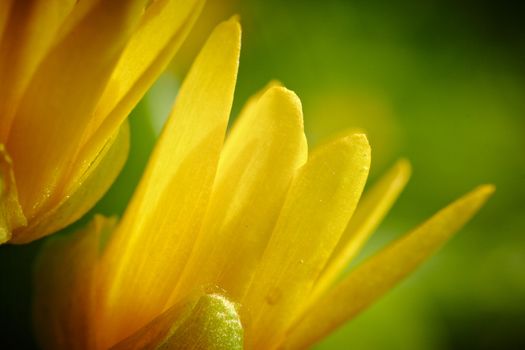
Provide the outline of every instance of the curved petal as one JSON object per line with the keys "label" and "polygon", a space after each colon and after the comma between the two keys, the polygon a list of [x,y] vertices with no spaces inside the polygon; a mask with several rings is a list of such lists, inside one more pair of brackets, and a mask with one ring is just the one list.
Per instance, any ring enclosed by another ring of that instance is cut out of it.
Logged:
{"label": "curved petal", "polygon": [[129,38],[139,22],[146,0],[117,0],[113,1],[99,1],[60,42],[56,43],[39,65],[21,100],[16,116],[13,121],[6,146],[13,159],[21,205],[28,220],[52,206],[61,200],[55,196],[65,184],[61,182],[63,173],[67,170],[73,161],[85,126],[89,122],[97,102]]}
{"label": "curved petal", "polygon": [[[265,248],[279,214],[286,192],[297,169],[303,165],[307,156],[307,147],[303,127],[302,109],[300,101],[294,93],[282,87],[275,86],[266,89],[248,102],[227,140],[225,147],[222,152],[216,179],[206,218],[193,253],[182,278],[173,294],[173,298],[187,293],[198,285],[220,285],[234,301],[241,296]],[[203,267],[202,261],[208,261]]]}
{"label": "curved petal", "polygon": [[346,228],[328,263],[317,282],[313,293],[311,297],[311,303],[325,292],[337,279],[345,268],[356,255],[393,205],[406,184],[410,176],[410,164],[405,160],[400,160],[376,185],[368,192],[360,202],[356,211]]}
{"label": "curved petal", "polygon": [[0,124],[0,142],[7,142],[9,131],[19,102],[38,65],[48,52],[60,27],[74,7],[76,0],[61,0],[57,1],[41,0],[31,0],[29,1],[1,1],[0,8],[0,17],[5,17],[5,21],[0,18],[0,75],[2,82],[0,86],[0,112],[2,116]]}
{"label": "curved petal", "polygon": [[2,42],[7,25],[10,11],[13,4],[14,0],[5,0],[0,2],[0,45],[2,45]]}
{"label": "curved petal", "polygon": [[336,328],[359,313],[375,301],[416,268],[447,241],[453,234],[463,227],[480,208],[494,191],[494,186],[486,185],[478,188],[450,204],[414,230],[391,244],[356,268],[343,282],[336,286],[313,305],[290,331],[284,342],[283,348],[290,349],[298,349],[308,347],[328,334]]}
{"label": "curved petal", "polygon": [[82,160],[91,159],[98,153],[100,148],[121,124],[154,81],[166,67],[181,45],[200,13],[203,6],[204,0],[159,0],[151,3],[147,9],[139,26],[127,45],[101,97],[93,116],[85,129],[75,167],[82,166]]}
{"label": "curved petal", "polygon": [[66,187],[61,200],[57,205],[30,222],[28,226],[15,231],[11,243],[26,243],[57,231],[63,228],[82,217],[87,211],[91,209],[110,187],[124,165],[128,154],[129,146],[129,123],[124,123],[119,131],[108,142],[101,152],[90,164],[84,173],[72,178],[72,182]]}
{"label": "curved petal", "polygon": [[233,98],[240,48],[240,26],[236,20],[230,20],[217,27],[201,51],[182,86],[175,103],[173,111],[153,152],[144,175],[118,229],[113,236],[104,255],[102,266],[105,280],[100,289],[105,298],[102,302],[100,320],[106,334],[102,347],[114,344],[134,332],[170,306],[166,304],[193,246],[195,238],[203,219],[213,183]]}
{"label": "curved petal", "polygon": [[277,223],[245,298],[240,302],[248,313],[246,341],[250,348],[272,348],[299,314],[307,301],[316,280],[337,243],[356,207],[367,178],[370,162],[370,147],[364,134],[353,134],[328,143],[316,150],[295,177],[288,193]]}
{"label": "curved petal", "polygon": [[65,236],[55,236],[48,240],[42,249],[35,265],[34,286],[33,315],[37,339],[41,347],[45,349],[69,349],[74,350],[93,349],[95,340],[93,327],[94,285],[96,278],[96,264],[100,251],[100,242],[103,235],[107,235],[115,226],[116,220],[97,216],[84,230]]}

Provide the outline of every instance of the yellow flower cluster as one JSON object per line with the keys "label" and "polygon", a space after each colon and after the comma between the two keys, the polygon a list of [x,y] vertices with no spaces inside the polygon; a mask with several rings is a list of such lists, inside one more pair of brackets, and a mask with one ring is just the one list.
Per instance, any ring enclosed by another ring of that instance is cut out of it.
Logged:
{"label": "yellow flower cluster", "polygon": [[36,269],[35,322],[41,346],[52,349],[147,349],[164,348],[189,349],[299,349],[311,345],[368,306],[419,265],[472,217],[493,191],[492,186],[482,186],[454,202],[431,218],[360,265],[345,277],[342,272],[386,214],[408,180],[410,168],[406,161],[399,162],[361,198],[370,166],[370,148],[365,134],[349,132],[325,143],[309,153],[304,133],[301,104],[296,94],[273,82],[249,100],[223,145],[234,93],[240,54],[240,26],[235,18],[217,27],[196,59],[181,88],[171,115],[159,139],[140,184],[121,221],[97,216],[90,226],[74,235],[50,239],[44,248]]}

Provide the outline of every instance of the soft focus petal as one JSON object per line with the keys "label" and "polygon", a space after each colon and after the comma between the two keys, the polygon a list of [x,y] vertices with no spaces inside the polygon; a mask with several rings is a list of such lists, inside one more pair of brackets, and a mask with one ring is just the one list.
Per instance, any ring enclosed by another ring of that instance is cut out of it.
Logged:
{"label": "soft focus petal", "polygon": [[13,4],[14,0],[3,0],[5,1],[0,1],[0,45],[1,45],[3,38],[4,33],[6,29],[10,11]]}
{"label": "soft focus petal", "polygon": [[297,96],[292,92],[282,87],[274,86],[257,95],[249,101],[228,138],[222,154],[208,212],[192,257],[186,268],[183,278],[173,296],[183,295],[200,284],[209,284],[220,285],[234,300],[240,297],[262,254],[277,220],[285,195],[293,176],[299,167],[303,165],[307,157],[307,147],[303,127],[301,104]]}
{"label": "soft focus petal", "polygon": [[211,191],[232,103],[237,72],[240,47],[240,27],[237,20],[233,19],[218,26],[211,36],[198,56],[179,93],[172,113],[152,155],[145,173],[117,231],[110,242],[102,263],[104,282],[100,288],[105,299],[101,301],[100,327],[105,331],[101,346],[105,348],[133,333],[168,307],[167,302],[194,244],[195,237],[199,231]]}
{"label": "soft focus petal", "polygon": [[92,323],[94,297],[95,265],[100,253],[100,242],[103,235],[107,235],[115,227],[115,220],[97,216],[83,231],[65,236],[56,236],[46,242],[35,265],[35,274],[33,312],[36,334],[40,346],[45,349],[84,349],[93,348],[94,342]]}
{"label": "soft focus petal", "polygon": [[259,265],[255,273],[247,295],[241,303],[248,313],[245,327],[247,327],[246,341],[249,348],[270,349],[280,338],[285,330],[295,318],[307,299],[315,282],[338,241],[358,202],[367,177],[370,163],[370,147],[364,134],[354,134],[326,144],[312,154],[308,161],[296,176],[289,191],[273,233]]}
{"label": "soft focus petal", "polygon": [[[0,142],[7,142],[9,131],[17,106],[22,95],[38,65],[49,50],[61,25],[75,5],[75,0],[28,0],[8,1],[2,0],[0,7],[0,75],[1,79],[0,90],[0,110],[2,114],[0,125]],[[2,22],[5,22],[5,28],[2,36]]]}
{"label": "soft focus petal", "polygon": [[304,319],[300,320],[287,336],[283,348],[295,349],[308,347],[322,338],[339,326],[356,315],[376,300],[417,267],[440,247],[476,213],[494,191],[493,186],[486,185],[478,188],[447,206],[410,233],[399,239],[359,266],[341,283],[325,295],[305,313]]}
{"label": "soft focus petal", "polygon": [[337,279],[366,242],[368,238],[381,222],[392,206],[405,186],[410,176],[410,165],[406,160],[401,160],[368,192],[360,202],[356,211],[345,230],[327,265],[316,284],[315,289],[311,298],[312,301],[325,292]]}
{"label": "soft focus petal", "polygon": [[129,123],[124,123],[121,128],[107,143],[101,151],[90,163],[83,173],[73,177],[61,196],[62,200],[54,207],[36,219],[30,222],[29,226],[21,228],[14,233],[11,243],[26,243],[59,230],[74,222],[91,209],[109,188],[126,162],[129,148]]}
{"label": "soft focus petal", "polygon": [[84,128],[90,120],[96,104],[129,38],[137,25],[147,0],[116,0],[114,1],[99,1],[60,42],[56,43],[53,48],[40,64],[20,102],[20,106],[14,119],[6,146],[12,157],[19,191],[20,202],[28,219],[32,219],[38,212],[56,204],[59,199],[54,196],[59,190],[64,173],[69,167],[74,159]]}

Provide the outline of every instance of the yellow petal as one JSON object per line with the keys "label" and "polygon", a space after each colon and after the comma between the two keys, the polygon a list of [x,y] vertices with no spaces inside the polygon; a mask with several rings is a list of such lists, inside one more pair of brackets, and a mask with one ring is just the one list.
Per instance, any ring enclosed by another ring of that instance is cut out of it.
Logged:
{"label": "yellow petal", "polygon": [[39,65],[21,101],[16,117],[13,122],[6,147],[13,158],[21,206],[28,219],[32,219],[37,213],[56,203],[57,198],[53,196],[59,189],[64,171],[69,168],[74,158],[84,127],[89,122],[96,104],[127,41],[138,23],[146,0],[116,0],[114,1],[99,1],[92,9],[63,40],[55,44],[52,49]]}
{"label": "yellow petal", "polygon": [[0,2],[0,45],[2,45],[3,37],[4,37],[4,33],[6,29],[10,12],[12,5],[14,1],[12,0],[5,0]]}
{"label": "yellow petal", "polygon": [[130,350],[179,349],[184,350],[188,349],[197,350],[243,350],[243,329],[235,305],[220,294],[201,294],[196,297],[192,297],[172,307],[133,335],[111,348],[113,350]]}
{"label": "yellow petal", "polygon": [[56,42],[60,42],[68,35],[70,35],[73,30],[77,28],[81,21],[85,20],[87,16],[91,14],[96,8],[102,0],[84,0],[80,1],[76,1],[74,9],[71,13],[66,19],[62,25],[58,33],[57,32]]}
{"label": "yellow petal", "polygon": [[365,243],[370,235],[377,227],[394,203],[405,186],[410,176],[410,165],[406,160],[401,160],[368,192],[360,202],[356,211],[345,230],[327,265],[316,284],[315,289],[311,298],[312,301],[324,293],[337,279],[345,268],[357,254]]}
{"label": "yellow petal", "polygon": [[92,322],[94,299],[95,264],[99,255],[101,236],[109,233],[114,227],[116,220],[97,216],[83,231],[65,236],[55,236],[46,242],[35,265],[33,313],[36,335],[40,346],[45,349],[92,349],[94,345]]}
{"label": "yellow petal", "polygon": [[32,221],[27,226],[16,231],[11,243],[26,243],[64,228],[81,217],[96,204],[96,203],[110,187],[124,165],[126,160],[129,148],[129,123],[124,123],[119,131],[107,143],[96,158],[92,160],[82,174],[76,174],[65,188],[61,196],[62,200],[49,210]]}
{"label": "yellow petal", "polygon": [[60,27],[64,20],[74,7],[75,1],[71,0],[50,1],[46,0],[33,0],[29,1],[3,1],[0,7],[0,37],[2,37],[2,16],[7,20],[3,37],[0,41],[0,74],[2,81],[0,85],[0,110],[2,114],[2,120],[0,124],[0,142],[6,142],[11,124],[19,101],[36,68],[50,48]]}
{"label": "yellow petal", "polygon": [[4,243],[10,240],[14,229],[25,226],[27,222],[20,205],[18,199],[17,189],[12,168],[12,162],[5,149],[4,145],[0,144],[0,244]]}
{"label": "yellow petal", "polygon": [[249,311],[246,339],[247,345],[251,348],[267,349],[272,347],[301,310],[301,306],[306,302],[315,282],[336,245],[357,204],[367,178],[370,161],[370,149],[365,134],[354,134],[326,144],[316,151],[296,176],[289,191],[279,218],[247,294],[241,304]]}
{"label": "yellow petal", "polygon": [[297,169],[303,165],[307,157],[307,147],[303,127],[302,110],[300,100],[293,92],[278,86],[271,86],[252,98],[244,109],[228,138],[222,154],[208,212],[191,259],[186,268],[184,276],[173,294],[172,299],[183,296],[198,285],[215,284],[228,291],[228,295],[235,300],[241,296],[265,248],[279,214],[286,192]]}
{"label": "yellow petal", "polygon": [[305,313],[304,319],[300,320],[287,336],[283,348],[295,349],[308,347],[325,336],[343,323],[355,316],[389,290],[398,282],[410,273],[439,248],[476,213],[494,191],[494,186],[486,185],[478,188],[449,205],[410,233],[399,239],[359,266],[342,282],[324,296]]}
{"label": "yellow petal", "polygon": [[108,246],[102,265],[105,280],[101,292],[106,298],[101,310],[101,325],[106,337],[101,345],[105,348],[131,334],[163,311],[190,253],[203,219],[214,179],[232,102],[237,73],[240,48],[240,26],[236,20],[231,20],[218,26],[210,37],[196,60],[180,90],[172,113],[151,157],[145,173],[119,227]]}
{"label": "yellow petal", "polygon": [[204,0],[158,0],[149,5],[137,30],[133,35],[125,49],[98,104],[92,119],[84,132],[81,152],[78,159],[91,159],[114,132],[158,76],[166,67],[184,40],[203,7]]}

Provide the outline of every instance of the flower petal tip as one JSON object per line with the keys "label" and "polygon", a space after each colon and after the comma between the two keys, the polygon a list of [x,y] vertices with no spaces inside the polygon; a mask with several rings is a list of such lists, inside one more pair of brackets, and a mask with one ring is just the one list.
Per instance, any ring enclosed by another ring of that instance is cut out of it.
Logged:
{"label": "flower petal tip", "polygon": [[225,43],[230,42],[237,42],[238,49],[240,52],[241,27],[238,16],[232,16],[231,18],[218,24],[213,31],[209,37],[207,42],[216,41],[221,41]]}
{"label": "flower petal tip", "polygon": [[402,158],[397,161],[393,167],[393,171],[398,175],[396,175],[399,179],[403,179],[404,183],[406,183],[410,178],[412,174],[412,166],[409,160],[405,158]]}
{"label": "flower petal tip", "polygon": [[340,140],[347,145],[351,149],[361,151],[364,158],[371,158],[371,148],[366,134],[359,132],[354,132],[349,135],[342,137]]}
{"label": "flower petal tip", "polygon": [[293,115],[299,116],[302,125],[302,104],[300,99],[294,91],[290,90],[285,87],[281,85],[270,85],[263,95],[273,98],[276,102],[282,105],[293,109],[294,111]]}
{"label": "flower petal tip", "polygon": [[236,34],[236,36],[240,36],[241,32],[240,15],[236,14],[232,16],[227,20],[222,22],[217,26],[216,30],[232,31],[232,32]]}
{"label": "flower petal tip", "polygon": [[[222,42],[225,44],[229,42],[230,43],[234,44],[238,53],[240,52],[241,40],[241,27],[238,16],[233,16],[228,20],[224,21],[217,25],[207,41],[215,41]],[[236,55],[239,56],[239,54]]]}
{"label": "flower petal tip", "polygon": [[484,185],[480,185],[476,190],[488,196],[492,195],[496,190],[496,186],[492,184],[482,184]]}
{"label": "flower petal tip", "polygon": [[366,134],[362,132],[355,132],[345,137],[355,142],[361,142],[367,144],[368,144],[368,140]]}
{"label": "flower petal tip", "polygon": [[396,162],[395,167],[401,171],[411,173],[412,171],[412,166],[409,160],[405,158],[401,158]]}
{"label": "flower petal tip", "polygon": [[224,22],[230,22],[235,23],[240,25],[240,16],[239,14],[235,14],[233,15],[226,21]]}
{"label": "flower petal tip", "polygon": [[282,82],[280,80],[276,79],[272,79],[266,86],[266,89],[268,89],[272,87],[283,86],[284,86]]}
{"label": "flower petal tip", "polygon": [[481,207],[494,193],[496,189],[495,185],[491,184],[484,184],[477,187],[468,194],[466,195],[465,199],[469,199],[473,201],[478,203],[479,207]]}

